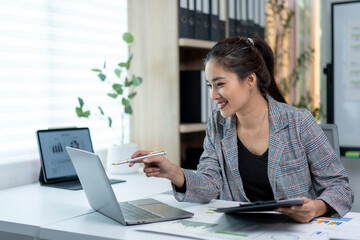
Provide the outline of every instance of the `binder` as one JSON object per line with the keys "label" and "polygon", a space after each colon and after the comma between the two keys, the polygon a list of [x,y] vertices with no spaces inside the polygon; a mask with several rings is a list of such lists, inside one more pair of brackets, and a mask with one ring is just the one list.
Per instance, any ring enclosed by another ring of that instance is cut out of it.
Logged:
{"label": "binder", "polygon": [[180,123],[201,123],[207,121],[206,96],[206,81],[202,80],[205,79],[204,71],[198,70],[189,70],[185,71],[180,71]]}
{"label": "binder", "polygon": [[218,41],[219,39],[219,4],[218,0],[210,0],[210,39],[212,41]]}
{"label": "binder", "polygon": [[229,30],[229,37],[231,37],[236,36],[235,23],[236,19],[235,18],[236,15],[235,0],[228,0],[228,12]]}
{"label": "binder", "polygon": [[202,39],[205,40],[210,40],[210,0],[202,0],[202,14],[203,20],[202,18],[203,26],[204,29],[203,34],[204,34]]}
{"label": "binder", "polygon": [[225,38],[226,30],[226,0],[219,0],[219,40],[223,39]]}
{"label": "binder", "polygon": [[265,24],[266,12],[265,10],[266,6],[266,2],[263,0],[258,0],[260,1],[259,6],[259,36],[264,39],[265,39]]}
{"label": "binder", "polygon": [[202,8],[202,0],[196,0],[195,3],[195,39],[203,39],[204,31],[203,23]]}
{"label": "binder", "polygon": [[178,18],[179,25],[179,38],[194,38],[195,36],[194,18],[193,17],[194,12],[190,10],[190,4],[188,3],[195,1],[193,0],[179,0],[179,20]]}
{"label": "binder", "polygon": [[253,36],[259,36],[260,34],[260,10],[259,6],[260,4],[260,0],[255,0],[254,3],[254,31]]}
{"label": "binder", "polygon": [[254,3],[258,0],[247,0],[247,35],[248,37],[252,37],[253,36],[255,31],[254,16]]}
{"label": "binder", "polygon": [[239,20],[237,23],[237,27],[239,28],[240,36],[248,36],[247,29],[247,0],[239,0],[240,2],[240,10],[239,15],[240,13]]}

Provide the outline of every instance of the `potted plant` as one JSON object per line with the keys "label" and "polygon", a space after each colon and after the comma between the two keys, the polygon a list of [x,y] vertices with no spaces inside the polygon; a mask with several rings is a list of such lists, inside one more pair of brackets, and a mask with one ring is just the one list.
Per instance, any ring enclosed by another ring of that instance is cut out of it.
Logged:
{"label": "potted plant", "polygon": [[[125,128],[125,122],[124,120],[126,115],[131,115],[133,111],[130,101],[137,95],[136,88],[142,84],[142,78],[133,74],[130,75],[129,71],[133,57],[131,50],[131,46],[134,42],[134,38],[130,32],[125,32],[122,37],[127,45],[129,56],[126,62],[119,62],[115,68],[110,71],[107,67],[106,61],[105,60],[102,69],[96,68],[90,70],[95,72],[99,80],[104,84],[108,84],[110,89],[106,96],[112,100],[116,105],[120,106],[121,118],[121,136],[118,136],[119,144],[111,146],[108,150],[107,159],[107,170],[112,173],[117,173],[132,172],[138,170],[135,168],[128,168],[128,166],[112,166],[113,162],[128,158],[137,150],[137,145],[125,142],[124,132]],[[108,127],[117,135],[118,135],[113,128],[113,117],[106,113],[102,106],[97,106],[96,110],[91,110],[85,103],[82,97],[78,97],[78,104],[80,105],[75,108],[76,113],[79,118],[99,117],[107,122]]]}

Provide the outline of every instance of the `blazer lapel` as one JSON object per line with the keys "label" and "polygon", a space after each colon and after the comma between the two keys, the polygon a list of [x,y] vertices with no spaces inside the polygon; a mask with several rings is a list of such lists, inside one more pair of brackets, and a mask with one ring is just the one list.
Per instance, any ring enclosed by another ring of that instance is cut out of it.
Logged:
{"label": "blazer lapel", "polygon": [[224,136],[221,142],[221,149],[224,156],[224,165],[227,176],[230,186],[233,199],[239,201],[243,201],[246,197],[241,178],[239,173],[238,156],[237,138],[236,127],[236,117],[235,115],[230,118],[227,118],[224,127]]}
{"label": "blazer lapel", "polygon": [[269,114],[270,136],[269,142],[268,161],[268,175],[269,179],[274,195],[275,199],[278,200],[276,196],[276,179],[277,173],[280,167],[279,165],[285,145],[281,137],[281,130],[285,128],[288,124],[288,120],[286,116],[285,112],[281,107],[281,105],[277,104],[274,99],[267,95],[269,106]]}

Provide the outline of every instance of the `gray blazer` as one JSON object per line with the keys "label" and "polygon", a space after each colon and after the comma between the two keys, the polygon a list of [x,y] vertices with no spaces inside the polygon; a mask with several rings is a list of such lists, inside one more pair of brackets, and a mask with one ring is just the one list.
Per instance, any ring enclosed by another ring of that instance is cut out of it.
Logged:
{"label": "gray blazer", "polygon": [[[330,144],[326,136],[309,111],[293,107],[283,103],[279,103],[267,95],[269,106],[270,136],[268,154],[268,176],[273,193],[276,200],[298,197],[307,197],[311,199],[322,199],[336,211],[335,216],[342,216],[350,210],[354,199],[353,193],[349,186],[349,179],[342,163]],[[173,186],[175,198],[179,201],[183,201],[205,203],[218,197],[223,200],[238,201],[249,201],[245,193],[239,172],[236,125],[236,115],[224,119],[216,109],[208,121],[204,145],[204,150],[201,156],[197,171],[183,169],[186,183],[186,193],[177,192]]]}

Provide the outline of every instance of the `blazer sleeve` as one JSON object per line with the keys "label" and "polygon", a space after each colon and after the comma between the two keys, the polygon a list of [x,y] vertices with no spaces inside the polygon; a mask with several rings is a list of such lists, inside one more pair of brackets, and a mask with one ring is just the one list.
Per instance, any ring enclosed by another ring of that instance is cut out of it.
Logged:
{"label": "blazer sleeve", "polygon": [[354,195],[349,185],[349,179],[344,167],[339,157],[335,152],[325,134],[319,125],[309,111],[305,110],[301,126],[300,136],[306,153],[313,180],[313,185],[319,200],[320,198],[336,211],[335,216],[342,216],[350,210],[354,200]]}
{"label": "blazer sleeve", "polygon": [[207,125],[206,136],[204,140],[203,146],[204,150],[200,158],[198,166],[196,171],[184,169],[182,169],[185,177],[186,190],[185,193],[177,192],[174,185],[172,186],[175,198],[180,201],[203,203],[209,202],[211,200],[216,198],[220,193],[221,188],[222,184],[221,167],[220,167],[216,151],[216,143],[215,145],[217,135],[216,118],[214,113],[209,120]]}

